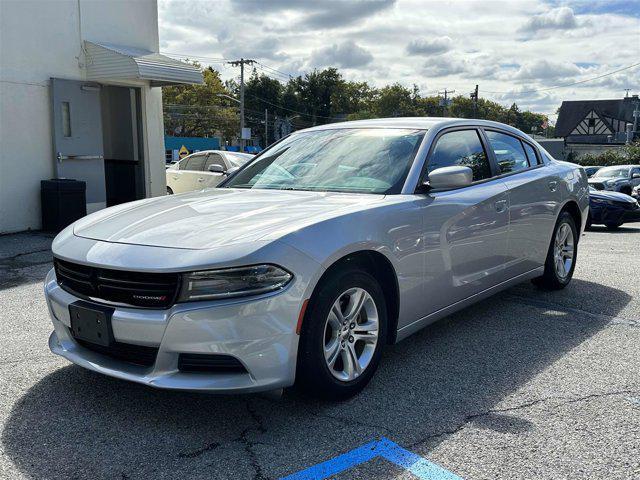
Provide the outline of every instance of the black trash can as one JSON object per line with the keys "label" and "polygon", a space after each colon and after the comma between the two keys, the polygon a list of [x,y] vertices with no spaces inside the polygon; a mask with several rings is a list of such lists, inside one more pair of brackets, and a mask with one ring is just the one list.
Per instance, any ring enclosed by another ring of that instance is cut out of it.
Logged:
{"label": "black trash can", "polygon": [[76,220],[86,215],[86,182],[70,179],[41,180],[42,227],[44,231],[58,232]]}

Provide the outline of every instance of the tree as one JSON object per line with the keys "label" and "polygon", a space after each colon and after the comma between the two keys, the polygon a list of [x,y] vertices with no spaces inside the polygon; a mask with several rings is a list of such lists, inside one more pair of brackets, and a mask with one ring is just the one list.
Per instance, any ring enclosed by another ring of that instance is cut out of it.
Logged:
{"label": "tree", "polygon": [[[345,80],[336,68],[327,68],[290,79],[285,83],[253,70],[245,86],[245,116],[246,124],[258,138],[264,136],[265,108],[269,113],[268,127],[272,132],[276,117],[286,117],[295,129],[347,119],[352,120],[380,117],[424,116],[431,117],[443,116],[444,111],[440,104],[441,98],[437,96],[422,96],[416,84],[410,89],[398,83],[378,88],[373,87],[364,81],[358,82]],[[165,125],[167,131],[179,135],[209,136],[220,133],[227,138],[237,138],[239,127],[239,118],[237,105],[221,98],[217,94],[225,94],[239,98],[239,84],[234,79],[222,82],[218,72],[209,67],[203,70],[205,84],[198,86],[185,85],[164,87]],[[528,111],[521,111],[515,102],[508,108],[488,99],[478,98],[476,111],[473,100],[466,96],[460,95],[452,98],[446,114],[453,117],[486,119],[510,124],[530,134],[533,128],[540,130],[546,119],[545,115]],[[261,143],[269,143],[263,139]]]}
{"label": "tree", "polygon": [[407,88],[396,82],[395,84],[384,87],[378,91],[372,103],[372,110],[375,116],[380,117],[392,117],[415,116],[417,113],[412,96],[412,92]]}
{"label": "tree", "polygon": [[[180,85],[164,87],[163,92],[164,120],[166,132],[178,136],[191,136],[206,137],[220,135],[226,138],[233,138],[237,136],[239,129],[239,120],[236,107],[224,106],[218,94],[230,95],[231,93],[222,82],[218,72],[209,67],[203,70],[204,85]],[[200,67],[197,62],[192,62],[195,66]]]}

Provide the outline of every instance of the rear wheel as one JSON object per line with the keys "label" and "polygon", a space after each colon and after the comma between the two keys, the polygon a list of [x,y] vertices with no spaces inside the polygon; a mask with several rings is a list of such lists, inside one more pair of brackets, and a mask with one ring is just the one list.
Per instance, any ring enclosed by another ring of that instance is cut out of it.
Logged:
{"label": "rear wheel", "polygon": [[558,290],[567,286],[571,280],[575,267],[575,263],[577,256],[577,229],[573,218],[568,212],[564,211],[560,215],[557,221],[549,248],[545,264],[544,273],[542,276],[535,279],[534,283],[543,288],[551,290]]}
{"label": "rear wheel", "polygon": [[387,321],[386,308],[383,292],[377,281],[367,271],[352,267],[331,274],[319,287],[311,300],[303,322],[298,355],[297,385],[314,396],[333,400],[349,398],[362,390],[371,379],[379,363],[386,336]]}
{"label": "rear wheel", "polygon": [[167,187],[166,190],[166,194],[168,195],[172,195],[174,193],[170,187]]}

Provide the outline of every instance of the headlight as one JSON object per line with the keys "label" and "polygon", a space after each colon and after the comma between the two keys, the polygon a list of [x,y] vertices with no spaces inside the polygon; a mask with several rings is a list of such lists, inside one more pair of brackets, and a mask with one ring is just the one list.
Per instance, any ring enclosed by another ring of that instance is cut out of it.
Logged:
{"label": "headlight", "polygon": [[614,180],[609,180],[604,182],[606,184],[604,185],[611,186],[613,185],[617,182]]}
{"label": "headlight", "polygon": [[182,284],[179,300],[183,302],[188,301],[209,300],[254,295],[280,290],[288,284],[292,278],[292,274],[277,266],[264,264],[252,266],[215,270],[193,272],[183,275]]}

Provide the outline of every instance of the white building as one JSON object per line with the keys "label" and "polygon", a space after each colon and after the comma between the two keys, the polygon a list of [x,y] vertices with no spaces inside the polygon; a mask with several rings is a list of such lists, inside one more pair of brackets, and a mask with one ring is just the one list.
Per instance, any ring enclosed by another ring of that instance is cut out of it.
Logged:
{"label": "white building", "polygon": [[117,1],[67,0],[46,1],[1,1],[0,6],[0,233],[41,228],[40,181],[52,178],[73,178],[87,182],[87,212],[91,212],[109,205],[165,193],[165,160],[161,85],[202,82],[202,76],[195,68],[159,54],[157,7],[156,0]]}

